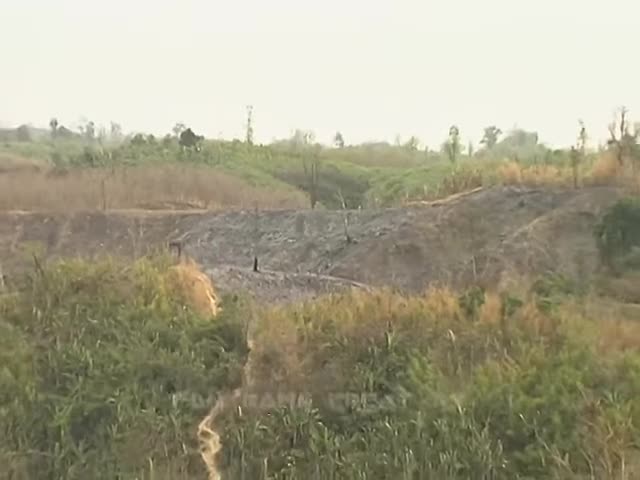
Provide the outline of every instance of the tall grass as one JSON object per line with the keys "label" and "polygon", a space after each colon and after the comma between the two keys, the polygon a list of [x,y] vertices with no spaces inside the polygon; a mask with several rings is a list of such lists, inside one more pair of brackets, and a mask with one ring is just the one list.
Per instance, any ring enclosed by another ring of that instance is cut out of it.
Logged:
{"label": "tall grass", "polygon": [[[322,479],[436,478],[441,479],[583,478],[630,479],[640,474],[638,445],[640,413],[635,399],[640,390],[640,327],[636,322],[608,323],[606,319],[586,319],[572,306],[541,312],[539,297],[517,299],[473,290],[459,296],[445,290],[433,290],[423,296],[407,297],[387,291],[332,296],[305,305],[268,311],[256,333],[251,388],[255,391],[305,392],[313,398],[312,404],[230,411],[224,426],[223,455],[227,478]],[[371,393],[374,403],[353,405],[337,410],[323,400],[331,392]],[[614,333],[623,333],[637,343],[620,343]]]}
{"label": "tall grass", "polygon": [[0,479],[55,478],[60,479],[115,478],[197,478],[205,475],[195,434],[198,418],[205,415],[208,404],[178,404],[176,398],[209,398],[238,382],[246,351],[242,323],[234,324],[228,317],[243,318],[243,313],[233,313],[239,304],[232,302],[215,319],[200,310],[176,284],[187,277],[175,273],[168,258],[142,259],[132,265],[114,260],[105,260],[91,264],[80,261],[68,261],[38,268],[24,280],[16,291],[0,298]]}
{"label": "tall grass", "polygon": [[[205,478],[196,440],[196,428],[217,397],[238,387],[245,374],[243,393],[300,393],[312,400],[297,406],[242,404],[224,411],[213,426],[223,435],[219,463],[226,479],[530,479],[633,479],[639,476],[640,405],[640,324],[583,307],[593,300],[560,278],[543,279],[519,296],[473,288],[461,293],[437,288],[411,297],[388,290],[334,294],[301,304],[255,310],[230,296],[222,299],[222,310],[211,318],[209,306],[198,313],[199,296],[184,295],[168,259],[162,257],[129,264],[111,259],[94,263],[67,261],[38,268],[0,300],[0,457],[3,467],[0,478]],[[367,404],[353,400],[335,403],[335,394],[367,394]],[[254,317],[249,358],[245,333],[246,319]]]}
{"label": "tall grass", "polygon": [[199,165],[164,165],[82,169],[24,170],[0,173],[0,210],[60,210],[123,209],[176,209],[252,208],[257,205],[264,209],[277,208],[302,208],[307,202],[303,193],[292,188],[275,189],[264,186],[255,186],[235,176]]}

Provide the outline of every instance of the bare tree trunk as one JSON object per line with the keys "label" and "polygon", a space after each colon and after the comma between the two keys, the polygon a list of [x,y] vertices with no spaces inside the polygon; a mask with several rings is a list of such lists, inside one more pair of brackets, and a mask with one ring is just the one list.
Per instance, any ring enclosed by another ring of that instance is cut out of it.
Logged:
{"label": "bare tree trunk", "polygon": [[259,272],[258,261],[258,256],[257,251],[259,239],[259,214],[258,205],[256,202],[254,213],[254,221],[253,244],[253,272]]}
{"label": "bare tree trunk", "polygon": [[344,231],[345,239],[348,244],[352,243],[352,239],[349,233],[349,225],[348,212],[346,202],[340,190],[339,189],[338,193],[341,203],[343,211],[343,215]]}
{"label": "bare tree trunk", "polygon": [[101,181],[101,190],[102,210],[106,212],[107,207],[106,188],[106,180],[104,177]]}

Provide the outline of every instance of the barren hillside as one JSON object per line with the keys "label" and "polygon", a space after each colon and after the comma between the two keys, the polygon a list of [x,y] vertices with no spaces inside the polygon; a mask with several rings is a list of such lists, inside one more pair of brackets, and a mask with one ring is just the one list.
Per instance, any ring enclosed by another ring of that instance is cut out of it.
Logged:
{"label": "barren hillside", "polygon": [[[377,286],[385,285],[415,291],[435,282],[463,286],[472,282],[494,285],[521,274],[533,274],[552,269],[583,277],[592,274],[597,267],[597,256],[591,232],[597,215],[622,194],[612,187],[594,187],[577,190],[515,187],[496,187],[474,191],[437,202],[394,209],[347,211],[350,242],[345,238],[344,211],[296,210],[255,212],[155,211],[124,211],[56,213],[6,212],[0,214],[0,255],[5,273],[24,266],[29,257],[20,253],[29,242],[39,243],[49,257],[55,256],[108,254],[136,256],[179,239],[185,251],[207,269],[221,290],[247,289],[267,300],[283,299],[341,288],[354,282]],[[254,248],[259,258],[261,273],[251,272]]]}

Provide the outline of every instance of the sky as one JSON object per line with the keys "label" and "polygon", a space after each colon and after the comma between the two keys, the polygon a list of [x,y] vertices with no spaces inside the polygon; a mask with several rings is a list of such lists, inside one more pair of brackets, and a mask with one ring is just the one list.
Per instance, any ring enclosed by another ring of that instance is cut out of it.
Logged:
{"label": "sky", "polygon": [[115,120],[126,130],[165,134],[179,121],[208,137],[243,138],[247,105],[253,105],[255,138],[259,143],[287,137],[297,128],[313,131],[319,141],[329,143],[336,131],[342,132],[347,143],[417,137],[426,145],[436,148],[446,137],[450,125],[457,124],[464,139],[478,143],[484,126],[495,124],[505,131],[515,127],[537,131],[544,142],[561,147],[575,142],[579,119],[584,120],[594,143],[606,137],[607,127],[616,108],[626,104],[632,117],[640,120],[640,4],[637,0],[231,0],[0,0],[0,125],[11,126],[26,123],[44,127],[54,115],[63,124],[75,128],[84,118],[103,125]]}

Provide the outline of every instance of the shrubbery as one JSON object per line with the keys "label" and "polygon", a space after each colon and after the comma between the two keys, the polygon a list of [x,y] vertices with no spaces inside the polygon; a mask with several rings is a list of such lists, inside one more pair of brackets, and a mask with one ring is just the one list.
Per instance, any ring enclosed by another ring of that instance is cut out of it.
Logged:
{"label": "shrubbery", "polygon": [[215,397],[221,390],[238,383],[246,354],[245,339],[241,325],[229,321],[229,315],[240,318],[233,303],[217,319],[203,318],[184,306],[178,295],[169,289],[168,262],[162,259],[139,261],[128,267],[124,262],[101,261],[96,263],[65,261],[35,273],[25,280],[18,292],[1,298],[0,306],[0,478],[54,478],[58,479],[141,478],[143,472],[151,470],[168,478],[180,478],[203,473],[195,432],[199,418],[206,414],[209,405],[175,405],[176,396]]}
{"label": "shrubbery", "polygon": [[[223,452],[228,478],[313,479],[437,478],[442,479],[588,478],[632,478],[640,473],[637,468],[640,410],[636,403],[640,388],[640,357],[637,344],[633,353],[603,355],[598,342],[608,325],[581,318],[557,308],[541,312],[537,295],[525,302],[506,296],[502,299],[475,289],[459,297],[440,291],[412,299],[385,292],[340,296],[268,314],[252,361],[257,366],[252,376],[255,389],[260,390],[268,377],[283,391],[309,391],[318,402],[310,406],[275,408],[268,412],[246,411],[240,416],[231,414],[227,419]],[[372,394],[379,402],[336,412],[321,401],[325,389]]]}
{"label": "shrubbery", "polygon": [[640,247],[640,197],[630,197],[621,200],[615,204],[606,212],[596,227],[595,234],[602,261],[612,270],[618,272],[628,267],[640,267],[640,256],[637,251]]}
{"label": "shrubbery", "polygon": [[[573,290],[556,278],[538,282],[529,298],[493,294],[476,288],[459,295],[438,289],[421,296],[405,296],[387,291],[344,293],[288,307],[262,309],[254,328],[245,392],[274,391],[308,393],[314,402],[296,407],[227,409],[215,424],[224,439],[220,461],[226,479],[528,479],[637,478],[640,414],[640,344],[602,344],[616,335],[609,320],[584,318],[570,304]],[[0,299],[0,459],[4,478],[204,478],[204,468],[197,449],[196,428],[217,395],[238,387],[248,354],[244,326],[253,313],[250,305],[233,298],[223,298],[223,310],[213,319],[198,315],[172,290],[167,259],[142,259],[131,265],[116,261],[64,261],[34,272],[15,290]],[[331,406],[322,400],[333,391],[366,394],[373,403]],[[638,324],[624,324],[627,339],[640,337]]]}

